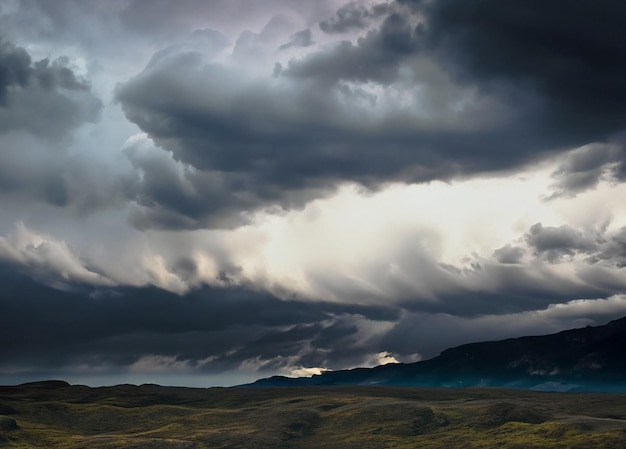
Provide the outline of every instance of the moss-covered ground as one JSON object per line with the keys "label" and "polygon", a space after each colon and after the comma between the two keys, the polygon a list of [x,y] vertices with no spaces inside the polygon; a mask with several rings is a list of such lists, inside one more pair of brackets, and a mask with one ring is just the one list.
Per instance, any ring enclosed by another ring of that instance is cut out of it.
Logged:
{"label": "moss-covered ground", "polygon": [[502,389],[435,389],[368,387],[301,387],[262,389],[232,388],[195,389],[162,387],[152,385],[91,388],[53,382],[15,387],[0,387],[0,447],[15,448],[103,449],[122,448],[411,448],[485,448],[626,449],[626,395],[534,392]]}

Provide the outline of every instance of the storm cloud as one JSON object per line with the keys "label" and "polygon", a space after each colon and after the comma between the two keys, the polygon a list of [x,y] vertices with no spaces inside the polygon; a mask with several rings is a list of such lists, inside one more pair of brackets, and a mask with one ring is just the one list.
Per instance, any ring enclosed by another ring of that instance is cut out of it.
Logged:
{"label": "storm cloud", "polygon": [[[543,131],[552,144],[574,145],[604,139],[623,130],[626,111],[624,104],[626,89],[621,81],[626,71],[626,32],[621,25],[626,17],[626,11],[619,0],[610,0],[600,4],[552,2],[529,1],[512,8],[496,0],[484,0],[468,3],[450,0],[427,3],[421,11],[427,16],[426,37],[429,46],[440,55],[458,76],[467,82],[477,83],[482,89],[502,90],[504,95],[534,96],[539,102],[533,112],[537,113],[533,125]],[[405,2],[420,5],[420,2]]]}
{"label": "storm cloud", "polygon": [[72,130],[85,121],[93,121],[97,119],[102,104],[89,91],[89,86],[85,81],[78,78],[67,65],[69,61],[65,58],[58,58],[50,62],[48,58],[33,62],[25,49],[15,46],[5,40],[0,40],[0,134],[23,131],[47,139],[58,140],[64,137]]}
{"label": "storm cloud", "polygon": [[198,385],[227,384],[273,374],[293,375],[432,357],[449,346],[473,341],[545,333],[605,322],[626,314],[626,192],[624,156],[626,129],[626,9],[621,0],[596,3],[530,0],[513,6],[494,0],[388,1],[185,0],[178,2],[138,0],[24,0],[0,4],[0,295],[0,339],[13,342],[0,350],[0,381],[10,383],[58,376],[85,383],[164,381]]}
{"label": "storm cloud", "polygon": [[594,188],[604,179],[611,181],[624,180],[624,142],[619,139],[612,143],[602,145],[596,144],[586,145],[569,154],[564,162],[553,174],[555,181],[555,193],[550,197],[567,196],[574,196],[583,191]]}
{"label": "storm cloud", "polygon": [[[35,197],[49,204],[65,205],[75,200],[74,195],[77,186],[83,182],[81,161],[68,157],[64,147],[71,140],[74,133],[83,124],[96,122],[100,116],[102,102],[92,93],[88,82],[71,70],[69,58],[63,57],[33,61],[27,50],[0,38],[0,144],[2,148],[0,155],[0,195]],[[35,164],[34,160],[49,161],[43,164]]]}
{"label": "storm cloud", "polygon": [[[289,208],[294,195],[305,201],[324,193],[328,184],[350,181],[372,186],[391,181],[413,182],[506,169],[564,148],[580,146],[591,141],[607,141],[623,132],[625,92],[620,81],[624,73],[623,8],[619,2],[608,2],[598,7],[579,3],[567,22],[561,20],[561,8],[526,3],[514,11],[496,2],[483,1],[460,7],[451,1],[428,3],[414,17],[398,6],[385,6],[386,18],[355,41],[345,40],[284,61],[272,60],[264,72],[249,76],[235,53],[226,62],[198,52],[179,52],[155,63],[118,89],[117,95],[129,119],[139,125],[162,149],[172,152],[174,158],[213,177],[237,184],[247,199],[234,207],[247,210],[274,204]],[[320,22],[323,30],[348,28],[369,14],[366,6],[352,3],[340,8],[335,19]],[[591,173],[561,181],[569,192],[593,184],[598,176]],[[587,26],[589,16],[603,27]],[[183,210],[190,222],[201,218]],[[535,11],[541,11],[541,21],[535,21]]]}
{"label": "storm cloud", "polygon": [[[245,363],[258,363],[268,369],[283,369],[299,366],[349,366],[363,362],[371,350],[366,344],[356,351],[357,339],[368,335],[367,322],[386,322],[398,319],[398,310],[379,306],[340,305],[293,301],[285,302],[275,297],[243,288],[202,288],[183,298],[157,288],[95,288],[86,285],[60,290],[35,282],[4,261],[1,267],[3,291],[0,295],[0,309],[5,320],[1,332],[3,340],[14,342],[2,347],[3,372],[22,369],[32,364],[43,370],[83,365],[96,369],[128,369],[148,355],[179,360],[205,373],[235,370]],[[349,358],[339,342],[344,341],[351,350]],[[210,365],[201,361],[211,359]],[[250,313],[241,314],[243,308]]]}
{"label": "storm cloud", "polygon": [[386,3],[381,3],[370,7],[362,2],[352,1],[338,9],[334,17],[320,21],[319,28],[326,33],[342,33],[355,29],[359,30],[367,28],[371,20],[381,16],[388,12],[391,8],[390,4]]}

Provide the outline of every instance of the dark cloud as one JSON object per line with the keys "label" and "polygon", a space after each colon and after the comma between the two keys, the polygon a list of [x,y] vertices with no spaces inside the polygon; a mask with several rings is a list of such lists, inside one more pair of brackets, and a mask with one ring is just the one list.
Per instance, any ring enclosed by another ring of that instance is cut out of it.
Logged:
{"label": "dark cloud", "polygon": [[624,169],[624,145],[618,142],[606,145],[593,144],[585,146],[571,153],[552,175],[556,182],[552,187],[556,190],[550,197],[550,199],[561,197],[572,197],[587,190],[595,188],[601,180],[615,181],[624,179],[622,173]]}
{"label": "dark cloud", "polygon": [[306,29],[297,32],[293,35],[289,42],[278,47],[282,50],[294,47],[307,47],[313,45],[311,34],[311,29]]}
{"label": "dark cloud", "polygon": [[[206,372],[217,372],[236,368],[246,360],[258,358],[266,367],[278,369],[304,362],[299,360],[298,355],[313,357],[309,352],[324,353],[325,362],[332,366],[345,367],[351,362],[358,363],[367,353],[367,348],[354,349],[351,360],[343,360],[339,354],[333,356],[334,346],[347,338],[356,339],[358,320],[393,321],[399,319],[399,311],[389,307],[329,304],[280,300],[273,296],[238,287],[226,288],[201,288],[182,297],[153,287],[135,288],[96,288],[74,284],[71,289],[59,290],[38,283],[4,261],[0,266],[0,309],[3,319],[0,335],[3,341],[12,341],[0,349],[0,372],[25,366],[36,370],[59,369],[80,365],[86,368],[127,369],[142,358],[156,355],[178,359]],[[213,361],[205,366],[200,363],[209,358]]]}
{"label": "dark cloud", "polygon": [[522,262],[522,259],[525,253],[524,249],[518,246],[507,245],[494,251],[493,255],[499,263],[508,264],[517,264]]}
{"label": "dark cloud", "polygon": [[[322,47],[299,58],[267,70],[266,78],[247,79],[244,64],[239,69],[236,62],[258,57],[262,43],[283,29],[277,22],[258,33],[243,32],[234,48],[235,65],[226,66],[198,53],[180,51],[161,58],[136,77],[119,86],[116,94],[127,116],[177,160],[220,181],[224,190],[237,192],[221,196],[230,206],[222,205],[212,190],[206,199],[217,206],[212,210],[185,206],[180,211],[172,201],[141,202],[148,213],[141,226],[193,226],[225,220],[211,218],[237,210],[248,211],[267,206],[296,207],[329,191],[329,187],[345,181],[375,186],[389,182],[416,182],[512,168],[562,149],[611,138],[624,128],[626,90],[620,80],[625,76],[622,2],[611,1],[598,5],[577,3],[567,21],[562,21],[563,4],[540,5],[532,2],[513,8],[488,0],[467,4],[446,0],[426,3],[414,17],[396,10],[355,42],[345,41],[329,47]],[[599,177],[598,170],[576,171],[576,161],[556,173],[558,194],[573,193],[593,185]],[[338,17],[358,19],[364,15],[358,4],[349,4]],[[236,219],[228,218],[229,225],[237,225]],[[598,161],[617,161],[603,156]],[[181,215],[183,220],[166,218]]]}
{"label": "dark cloud", "polygon": [[29,55],[24,49],[14,47],[5,41],[0,41],[0,104],[6,108],[7,96],[9,88],[21,87],[25,87],[28,83],[31,77],[32,70],[30,66],[31,62]]}
{"label": "dark cloud", "polygon": [[[248,221],[248,217],[241,211],[253,210],[260,204],[267,204],[276,197],[281,197],[284,207],[295,207],[304,203],[298,193],[280,192],[277,186],[270,185],[262,186],[256,184],[256,179],[243,172],[225,172],[217,170],[200,170],[189,164],[178,162],[169,154],[146,140],[139,140],[125,147],[125,153],[135,170],[134,175],[124,175],[119,178],[125,196],[136,206],[132,212],[131,221],[138,229],[158,228],[165,229],[194,229],[206,227],[217,228],[229,228],[238,226]],[[305,189],[300,195],[309,197]]]}
{"label": "dark cloud", "polygon": [[[33,61],[27,51],[4,40],[0,40],[0,147],[0,195],[9,195],[18,199],[35,198],[57,206],[63,206],[73,202],[87,208],[92,204],[101,203],[97,189],[84,189],[91,184],[101,186],[101,176],[90,174],[90,162],[77,157],[70,157],[65,150],[77,128],[86,123],[93,123],[99,119],[103,103],[92,93],[89,84],[71,69],[69,59],[65,57]],[[84,194],[88,190],[92,191],[90,195]]]}
{"label": "dark cloud", "polygon": [[622,228],[608,236],[602,236],[599,240],[601,250],[590,255],[587,261],[592,264],[603,262],[619,268],[626,268],[626,228]]}
{"label": "dark cloud", "polygon": [[574,256],[578,252],[588,253],[595,252],[599,247],[597,240],[589,236],[585,236],[580,232],[566,225],[558,227],[544,227],[540,222],[531,227],[526,237],[527,243],[535,252],[554,264]]}
{"label": "dark cloud", "polygon": [[[553,304],[563,304],[573,298],[604,298],[623,291],[623,284],[602,282],[599,275],[593,275],[594,283],[586,286],[575,280],[568,280],[540,266],[537,271],[507,260],[477,261],[464,269],[449,270],[433,263],[432,268],[408,258],[397,261],[410,268],[408,275],[426,275],[431,283],[436,276],[446,289],[434,289],[432,297],[410,296],[402,285],[403,277],[391,278],[386,274],[372,275],[371,282],[393,291],[394,301],[385,306],[303,301],[293,297],[288,300],[233,284],[225,288],[203,286],[181,296],[153,287],[93,287],[93,281],[75,276],[76,268],[61,266],[67,278],[59,290],[31,280],[32,275],[68,259],[62,254],[57,258],[18,267],[8,262],[0,264],[0,314],[7,321],[0,329],[0,339],[13,342],[0,348],[0,372],[28,367],[32,372],[61,373],[68,369],[101,370],[185,370],[201,373],[226,372],[243,366],[267,374],[293,366],[343,368],[364,364],[375,353],[386,351],[408,358],[416,352],[429,358],[449,346],[479,339],[490,339],[563,329],[584,318],[591,320],[586,309],[548,322],[536,311],[550,311]],[[596,237],[597,245],[588,245],[583,235],[570,228],[552,228],[536,225],[529,232],[528,243],[542,257],[551,250],[560,257],[567,251],[596,256],[597,260],[587,262],[592,265],[623,263],[626,258],[626,234],[623,230]],[[168,264],[168,270],[183,280],[195,279],[199,267],[192,259],[183,257]],[[596,318],[617,317],[624,307],[616,302],[608,308],[600,307]],[[493,257],[518,257],[518,247],[508,246]],[[237,277],[237,266],[224,269],[223,278]],[[54,247],[41,245],[28,251],[54,252]],[[343,299],[361,302],[348,288]],[[381,332],[367,332],[380,325]]]}
{"label": "dark cloud", "polygon": [[591,299],[621,293],[624,287],[609,277],[601,281],[600,276],[593,282],[581,282],[577,279],[568,279],[545,268],[534,270],[520,264],[496,264],[489,261],[484,261],[456,273],[443,275],[439,273],[433,274],[440,278],[439,282],[445,282],[454,287],[447,290],[443,288],[432,295],[435,299],[407,294],[399,297],[403,309],[422,314],[450,314],[458,317],[469,318],[489,314],[502,315],[523,313],[535,310],[543,310],[551,305],[566,302],[572,298]]}
{"label": "dark cloud", "polygon": [[335,84],[339,81],[355,81],[362,82],[373,81],[388,85],[399,78],[398,70],[401,63],[417,50],[418,43],[408,17],[395,13],[387,17],[379,29],[371,31],[364,37],[358,39],[356,45],[348,41],[343,41],[333,50],[317,53],[303,59],[291,61],[285,75],[298,79],[307,79],[315,82]]}
{"label": "dark cloud", "polygon": [[[428,19],[424,37],[433,51],[467,82],[477,83],[484,90],[518,91],[537,96],[539,103],[534,119],[530,109],[525,116],[555,144],[572,145],[607,139],[609,135],[623,130],[626,117],[626,87],[622,81],[626,73],[626,30],[622,25],[626,19],[626,10],[621,0],[610,0],[597,4],[582,2],[553,1],[548,4],[539,0],[528,1],[512,7],[496,0],[483,0],[472,2],[453,0],[427,2],[422,11]],[[418,5],[423,2],[404,1]]]}
{"label": "dark cloud", "polygon": [[[367,36],[356,47],[342,43],[331,55],[315,54],[289,66],[284,75],[273,79],[268,71],[268,81],[250,84],[242,73],[231,67],[205,61],[198,52],[185,52],[161,58],[136,77],[118,88],[117,96],[128,118],[139,125],[159,146],[173,152],[174,158],[223,181],[225,186],[240,186],[241,192],[231,196],[230,206],[246,210],[276,204],[286,207],[297,207],[311,198],[332,190],[337,181],[352,180],[371,185],[390,180],[426,180],[446,173],[459,165],[435,150],[442,144],[462,159],[495,161],[489,154],[471,154],[471,147],[490,148],[498,139],[479,133],[471,139],[456,133],[445,135],[435,131],[412,129],[411,117],[393,113],[379,120],[370,118],[373,96],[362,89],[338,84],[336,76],[363,81],[369,79],[391,81],[397,74],[398,53],[405,54],[410,51],[412,35],[404,19],[396,14],[385,21],[381,31]],[[371,50],[372,56],[367,64],[349,64],[357,60],[363,48]],[[164,210],[170,204],[154,204],[155,211]],[[349,62],[335,66],[345,55]],[[322,74],[327,68],[340,73]],[[189,224],[202,218],[192,215]],[[216,208],[215,215],[223,212]]]}
{"label": "dark cloud", "polygon": [[369,7],[358,1],[352,1],[338,9],[334,17],[321,21],[319,24],[320,29],[326,33],[330,34],[337,33],[344,33],[348,31],[364,29],[369,25],[372,19],[379,17],[385,14],[391,9],[389,3],[382,3]]}
{"label": "dark cloud", "polygon": [[[587,264],[620,269],[626,267],[626,228],[620,228],[616,230],[607,231],[606,226],[598,230],[583,232],[566,225],[555,227],[543,226],[540,222],[531,227],[525,238],[528,245],[535,255],[552,263],[559,263],[571,260],[579,255]],[[606,287],[610,288],[611,281],[608,276],[603,276],[607,282]],[[597,284],[602,282],[603,275],[598,274]],[[620,287],[613,293],[621,293]]]}
{"label": "dark cloud", "polygon": [[437,356],[445,349],[473,342],[490,341],[529,335],[542,335],[559,332],[565,329],[602,325],[623,315],[624,307],[609,299],[589,302],[579,301],[556,308],[541,309],[527,313],[504,315],[493,315],[489,314],[471,317],[461,317],[446,313],[423,314],[407,313],[381,340],[381,346],[386,350],[401,354],[419,353],[425,359]]}
{"label": "dark cloud", "polygon": [[93,121],[97,119],[102,105],[100,101],[91,94],[89,86],[85,81],[77,77],[71,69],[67,67],[68,58],[58,58],[53,61],[46,59],[34,62],[23,48],[17,47],[0,39],[0,134],[23,130],[43,138],[59,140],[85,121]]}
{"label": "dark cloud", "polygon": [[140,206],[133,212],[132,221],[139,228],[147,228],[157,226],[164,228],[196,228],[208,225],[215,227],[225,226],[232,220],[237,221],[238,209],[253,205],[255,197],[251,195],[246,205],[244,194],[238,202],[236,197],[241,190],[232,179],[224,176],[219,172],[204,172],[176,162],[166,153],[155,148],[149,148],[143,151],[131,146],[126,149],[126,153],[135,170],[140,176],[126,180],[126,196]]}
{"label": "dark cloud", "polygon": [[[181,370],[207,374],[231,371],[243,368],[259,371],[260,375],[300,366],[308,367],[347,368],[363,364],[378,352],[391,351],[399,357],[409,357],[416,353],[430,358],[448,347],[472,341],[545,333],[579,325],[598,324],[618,316],[624,309],[623,302],[603,300],[604,305],[595,310],[592,304],[579,301],[559,308],[538,307],[527,313],[499,314],[493,312],[462,316],[457,314],[462,296],[468,304],[476,300],[461,292],[456,303],[442,298],[448,305],[448,312],[408,311],[389,306],[367,306],[281,300],[271,295],[240,287],[219,288],[203,287],[181,297],[153,287],[127,288],[98,288],[76,284],[70,289],[59,290],[38,283],[9,263],[0,264],[0,313],[3,318],[0,336],[5,343],[0,349],[0,376],[27,369],[29,373],[44,373],[56,375],[68,372],[128,372],[134,370],[146,373]],[[494,296],[489,301],[507,303],[513,296]],[[383,326],[380,332],[367,332],[378,323]],[[193,271],[194,267],[188,263],[180,269]]]}
{"label": "dark cloud", "polygon": [[364,357],[373,349],[355,344],[358,339],[359,329],[353,316],[347,315],[341,315],[327,321],[308,324],[300,324],[281,331],[274,330],[262,333],[259,338],[239,350],[230,357],[240,360],[258,360],[260,372],[275,372],[284,368],[287,363],[297,366],[314,367],[331,367],[340,365],[351,366],[363,363]]}

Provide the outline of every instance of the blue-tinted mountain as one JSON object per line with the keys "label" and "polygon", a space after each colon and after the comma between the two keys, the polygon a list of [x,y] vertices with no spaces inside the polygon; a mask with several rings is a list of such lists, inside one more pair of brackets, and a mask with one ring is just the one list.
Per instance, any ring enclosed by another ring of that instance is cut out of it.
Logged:
{"label": "blue-tinted mountain", "polygon": [[446,350],[435,358],[410,364],[389,364],[376,367],[327,372],[308,378],[290,378],[279,376],[259,380],[248,386],[255,386],[347,385],[431,386],[438,387],[500,386],[529,389],[596,391],[626,391],[626,316],[602,326],[568,330],[549,335],[515,338],[503,340],[468,344]]}

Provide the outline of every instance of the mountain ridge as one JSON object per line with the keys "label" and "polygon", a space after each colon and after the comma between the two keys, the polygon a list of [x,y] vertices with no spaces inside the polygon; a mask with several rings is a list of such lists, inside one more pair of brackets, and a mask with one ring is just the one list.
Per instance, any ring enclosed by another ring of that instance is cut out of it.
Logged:
{"label": "mountain ridge", "polygon": [[345,385],[363,385],[457,387],[483,386],[488,387],[508,387],[526,389],[560,391],[626,391],[626,316],[600,326],[588,326],[540,336],[527,336],[466,344],[444,350],[439,356],[419,362],[381,365],[371,368],[356,368],[348,370],[329,371],[306,378],[293,378],[278,376],[258,380],[245,386],[257,387],[315,385],[322,386]]}

